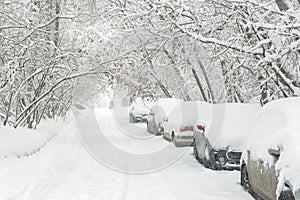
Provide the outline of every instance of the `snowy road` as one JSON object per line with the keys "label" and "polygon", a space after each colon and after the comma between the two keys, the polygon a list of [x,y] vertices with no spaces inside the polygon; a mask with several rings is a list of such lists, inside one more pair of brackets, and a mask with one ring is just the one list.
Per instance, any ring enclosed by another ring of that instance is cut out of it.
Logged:
{"label": "snowy road", "polygon": [[[173,163],[165,168],[151,173],[135,175],[116,171],[100,163],[86,149],[88,145],[83,145],[78,135],[78,123],[71,119],[60,130],[57,136],[51,141],[38,153],[32,156],[20,159],[11,157],[6,159],[0,159],[0,199],[10,200],[14,199],[19,200],[60,200],[90,200],[147,200],[166,200],[170,199],[175,200],[188,199],[221,200],[230,200],[253,199],[248,193],[244,192],[239,183],[239,172],[219,171],[214,171],[206,169],[195,160],[192,154],[192,148],[188,149],[182,156]],[[118,115],[113,115],[108,109],[98,109],[94,112],[99,125],[109,141],[120,149],[127,153],[138,152],[145,154],[150,151],[156,150],[162,147],[167,147],[169,153],[178,153],[179,150],[159,137],[153,137],[146,132],[143,125],[133,125],[126,122],[122,117],[118,119]],[[89,134],[92,127],[89,123],[91,119],[86,119],[86,127],[83,123],[79,126],[85,126],[86,134]],[[129,136],[124,133],[123,129],[132,130],[133,135]],[[137,145],[129,138],[139,138]]]}

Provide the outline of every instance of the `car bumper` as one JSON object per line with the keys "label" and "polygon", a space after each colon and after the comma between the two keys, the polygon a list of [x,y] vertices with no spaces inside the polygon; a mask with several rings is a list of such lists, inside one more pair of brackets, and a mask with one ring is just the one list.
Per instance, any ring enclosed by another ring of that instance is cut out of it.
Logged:
{"label": "car bumper", "polygon": [[222,169],[227,170],[240,170],[241,168],[239,164],[234,164],[226,163],[223,167],[222,165]]}
{"label": "car bumper", "polygon": [[184,147],[193,146],[193,142],[194,140],[193,136],[184,136],[182,137],[175,137],[175,141],[174,142],[176,146],[180,147]]}
{"label": "car bumper", "polygon": [[147,121],[147,116],[139,115],[135,115],[134,118],[136,123],[148,122]]}
{"label": "car bumper", "polygon": [[169,133],[165,133],[164,131],[163,135],[163,139],[165,139],[167,141],[171,142],[172,140],[172,139]]}
{"label": "car bumper", "polygon": [[214,154],[215,158],[216,168],[220,169],[229,170],[240,170],[240,164],[241,152],[236,152],[224,150],[214,150]]}

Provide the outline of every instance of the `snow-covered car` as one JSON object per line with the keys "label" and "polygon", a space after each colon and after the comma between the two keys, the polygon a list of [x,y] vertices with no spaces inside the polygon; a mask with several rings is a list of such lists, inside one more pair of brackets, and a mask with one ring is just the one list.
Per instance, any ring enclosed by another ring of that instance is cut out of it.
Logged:
{"label": "snow-covered car", "polygon": [[155,135],[162,135],[164,131],[163,127],[162,125],[165,120],[166,122],[166,117],[174,110],[176,106],[180,104],[182,101],[181,99],[169,98],[162,98],[160,99],[154,103],[150,110],[147,121],[147,131]]}
{"label": "snow-covered car", "polygon": [[145,122],[147,121],[147,117],[149,113],[150,109],[153,104],[153,102],[151,99],[147,98],[138,97],[132,102],[129,108],[129,119],[130,123],[136,123]]}
{"label": "snow-covered car", "polygon": [[206,116],[199,116],[200,118],[194,129],[194,154],[197,160],[206,167],[218,170],[222,169],[235,170],[240,170],[240,160],[243,148],[244,141],[252,125],[252,122],[260,106],[255,104],[226,103],[227,104],[212,104],[207,107]]}
{"label": "snow-covered car", "polygon": [[181,146],[191,146],[193,142],[193,134],[194,126],[198,119],[198,116],[200,111],[199,110],[204,102],[198,101],[191,101],[189,102],[182,102],[175,107],[171,113],[167,116],[166,117],[162,124],[163,130],[164,128],[163,138],[168,141],[173,141],[176,147]]}
{"label": "snow-covered car", "polygon": [[289,200],[300,199],[300,144],[299,146],[300,139],[299,122],[300,100],[299,96],[294,98],[280,99],[266,104],[257,115],[255,120],[252,124],[252,128],[242,156],[241,173],[241,183],[243,187],[255,196],[267,200],[272,200],[276,199],[283,200]]}

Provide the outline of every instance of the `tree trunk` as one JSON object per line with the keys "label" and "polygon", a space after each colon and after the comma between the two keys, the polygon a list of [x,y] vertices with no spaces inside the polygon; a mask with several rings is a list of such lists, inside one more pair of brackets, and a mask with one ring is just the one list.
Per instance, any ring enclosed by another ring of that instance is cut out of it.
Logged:
{"label": "tree trunk", "polygon": [[163,47],[163,51],[165,54],[169,59],[171,63],[171,65],[173,68],[176,74],[179,79],[180,87],[181,88],[184,90],[180,91],[181,95],[186,99],[184,100],[191,101],[191,97],[185,92],[186,90],[184,88],[184,84],[185,86],[184,82],[185,82],[183,77],[182,76],[180,71],[175,64],[175,61],[171,55],[165,47]]}
{"label": "tree trunk", "polygon": [[198,86],[200,90],[202,97],[204,101],[208,102],[208,100],[205,94],[204,90],[202,86],[199,78],[194,68],[192,68],[192,72],[194,76],[194,77],[196,80]]}
{"label": "tree trunk", "polygon": [[167,98],[172,98],[171,94],[169,92],[165,86],[160,82],[162,81],[158,81],[158,84],[161,89]]}
{"label": "tree trunk", "polygon": [[[275,1],[278,7],[281,11],[285,11],[288,10],[289,7],[288,6],[286,2],[284,1],[286,0],[277,0]],[[298,0],[299,1],[300,3],[300,0]]]}
{"label": "tree trunk", "polygon": [[9,98],[8,106],[5,119],[3,125],[6,126],[9,118],[10,108],[11,110],[11,106],[13,94],[12,91]]}
{"label": "tree trunk", "polygon": [[[56,54],[57,49],[59,45],[59,28],[60,24],[59,22],[59,18],[57,18],[56,21],[55,20],[54,36],[54,41],[55,47],[54,51]],[[58,17],[60,14],[60,5],[59,1],[61,0],[56,0],[55,3],[55,13],[56,17]]]}
{"label": "tree trunk", "polygon": [[215,99],[211,84],[208,77],[206,72],[204,66],[198,57],[198,53],[197,56],[197,61],[203,74],[205,80],[208,88],[209,93],[211,98],[211,102],[214,103],[215,103]]}

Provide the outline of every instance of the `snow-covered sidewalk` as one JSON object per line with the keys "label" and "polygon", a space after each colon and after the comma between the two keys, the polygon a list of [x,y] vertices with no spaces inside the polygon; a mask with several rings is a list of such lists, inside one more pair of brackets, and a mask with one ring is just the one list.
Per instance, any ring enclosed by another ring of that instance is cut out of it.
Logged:
{"label": "snow-covered sidewalk", "polygon": [[[41,151],[31,156],[19,158],[13,157],[9,157],[5,159],[0,159],[0,199],[41,200],[53,199],[92,200],[148,200],[146,199],[167,200],[169,199],[178,200],[184,199],[227,200],[253,199],[250,195],[242,189],[239,183],[239,172],[235,171],[214,171],[206,169],[193,158],[192,149],[190,149],[178,160],[173,164],[166,168],[149,174],[135,175],[118,172],[102,165],[93,158],[86,150],[83,146],[76,132],[75,123],[73,119],[67,122],[58,132],[57,136],[52,139]],[[100,125],[104,123],[110,126],[114,126],[114,120],[110,111],[106,109],[99,109],[95,112]],[[135,150],[141,152],[145,151],[142,145],[135,145],[127,150],[131,151]],[[120,148],[124,146],[123,139],[117,140],[117,135],[114,131],[112,135],[114,142],[120,142]],[[106,131],[112,130],[116,131],[117,127],[112,127]],[[128,127],[132,126],[134,130],[133,124],[127,124]],[[154,138],[154,142],[162,138]],[[141,136],[147,133],[141,132]]]}

